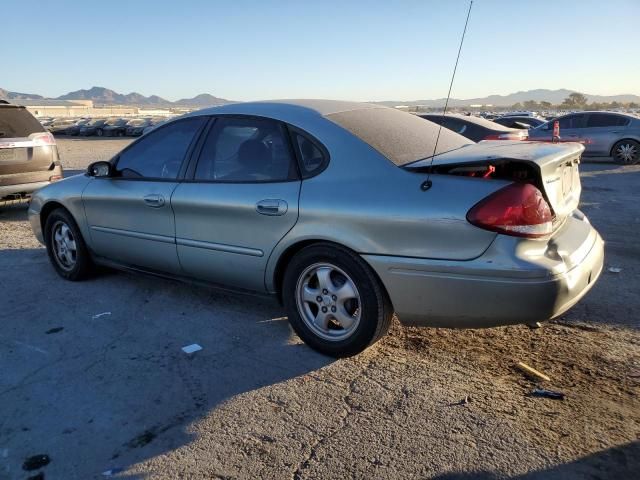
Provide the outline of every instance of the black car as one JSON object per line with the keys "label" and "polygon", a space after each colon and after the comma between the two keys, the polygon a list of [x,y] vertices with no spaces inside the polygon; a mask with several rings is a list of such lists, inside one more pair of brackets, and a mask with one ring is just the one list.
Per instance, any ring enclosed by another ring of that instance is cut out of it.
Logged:
{"label": "black car", "polygon": [[452,114],[421,114],[420,117],[443,126],[475,142],[483,140],[526,140],[527,134],[525,130],[509,128],[489,120],[475,116]]}
{"label": "black car", "polygon": [[535,128],[541,125],[547,121],[535,117],[529,116],[504,116],[493,119],[493,122],[497,123],[510,128],[523,129]]}
{"label": "black car", "polygon": [[151,119],[135,119],[128,122],[126,128],[126,136],[141,136],[143,133],[145,128],[154,124]]}
{"label": "black car", "polygon": [[56,144],[53,135],[45,130],[35,117],[22,106],[13,105],[0,100],[0,201],[25,196],[42,187],[52,182],[62,179],[63,171],[60,163]]}
{"label": "black car", "polygon": [[80,131],[80,129],[91,121],[90,119],[81,119],[73,122],[66,130],[65,134],[68,135],[75,136],[79,135]]}
{"label": "black car", "polygon": [[[121,137],[125,135],[128,122],[128,120],[123,118],[116,119],[109,119],[101,130],[104,136],[109,136],[113,137],[117,136]],[[100,135],[97,131],[96,134]]]}
{"label": "black car", "polygon": [[89,136],[94,135],[103,136],[103,129],[107,121],[106,119],[95,119],[80,127],[79,136]]}

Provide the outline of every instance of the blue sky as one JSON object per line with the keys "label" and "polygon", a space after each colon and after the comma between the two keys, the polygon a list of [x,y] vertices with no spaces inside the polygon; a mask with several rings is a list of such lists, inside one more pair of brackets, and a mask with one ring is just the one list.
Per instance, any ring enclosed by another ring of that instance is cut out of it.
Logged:
{"label": "blue sky", "polygon": [[[157,94],[173,101],[205,92],[235,100],[278,98],[329,98],[359,100],[403,100],[445,97],[469,0],[390,0],[382,1],[330,0],[136,1],[132,0],[68,1],[5,0],[2,5],[0,88],[52,96],[96,85],[127,93]],[[567,88],[594,94],[640,93],[640,63],[638,59],[640,0],[475,0],[452,97],[467,98],[539,88]]]}

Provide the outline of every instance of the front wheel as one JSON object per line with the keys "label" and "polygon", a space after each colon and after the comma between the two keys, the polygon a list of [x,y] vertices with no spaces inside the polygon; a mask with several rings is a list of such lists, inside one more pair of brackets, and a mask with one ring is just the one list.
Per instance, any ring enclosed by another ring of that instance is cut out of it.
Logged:
{"label": "front wheel", "polygon": [[640,159],[640,143],[633,140],[622,140],[615,144],[612,150],[612,155],[617,162],[623,164],[636,164]]}
{"label": "front wheel", "polygon": [[358,354],[384,336],[390,327],[393,314],[392,306],[384,289],[372,270],[359,256],[348,250],[337,246],[320,244],[305,248],[293,257],[285,273],[283,284],[283,298],[291,325],[300,338],[311,347],[325,354],[336,357],[344,357]]}
{"label": "front wheel", "polygon": [[93,266],[88,250],[77,225],[73,218],[66,210],[56,208],[47,218],[45,226],[45,241],[48,254],[51,262],[58,274],[65,279],[73,281],[84,279],[91,273]]}

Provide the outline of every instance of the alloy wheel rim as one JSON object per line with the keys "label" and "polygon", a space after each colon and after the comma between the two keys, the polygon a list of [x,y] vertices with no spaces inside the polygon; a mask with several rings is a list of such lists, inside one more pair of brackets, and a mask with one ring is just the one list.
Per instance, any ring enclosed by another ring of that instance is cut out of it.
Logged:
{"label": "alloy wheel rim", "polygon": [[625,163],[634,163],[637,159],[638,152],[636,146],[632,144],[628,143],[627,144],[623,144],[618,147],[616,153],[618,158]]}
{"label": "alloy wheel rim", "polygon": [[299,312],[304,322],[317,336],[330,341],[341,341],[351,336],[355,331],[360,323],[361,311],[361,304],[360,295],[354,282],[343,270],[329,263],[316,263],[306,268],[299,277],[296,288],[296,301]]}
{"label": "alloy wheel rim", "polygon": [[71,230],[67,224],[59,220],[53,227],[53,252],[58,265],[66,271],[72,270],[75,266],[77,261],[77,247],[75,239]]}

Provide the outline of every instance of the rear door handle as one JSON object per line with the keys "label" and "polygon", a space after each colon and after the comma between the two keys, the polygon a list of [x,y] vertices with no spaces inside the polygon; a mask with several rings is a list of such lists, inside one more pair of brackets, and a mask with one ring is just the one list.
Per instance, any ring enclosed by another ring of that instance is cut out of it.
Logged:
{"label": "rear door handle", "polygon": [[285,214],[288,210],[288,205],[286,201],[278,199],[266,199],[259,201],[256,205],[256,211],[261,214],[271,216],[280,216]]}
{"label": "rear door handle", "polygon": [[162,195],[158,194],[149,194],[144,197],[144,201],[146,205],[151,207],[158,208],[164,206],[165,202],[164,198]]}

